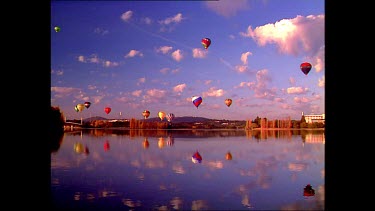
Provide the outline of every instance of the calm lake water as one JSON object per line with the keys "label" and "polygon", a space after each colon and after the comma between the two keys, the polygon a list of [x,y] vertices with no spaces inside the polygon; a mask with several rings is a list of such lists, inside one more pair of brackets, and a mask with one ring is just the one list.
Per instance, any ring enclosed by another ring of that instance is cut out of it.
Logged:
{"label": "calm lake water", "polygon": [[[132,130],[88,129],[88,130],[65,132],[51,151],[51,197],[54,210],[250,210],[325,210],[325,131],[297,130],[278,130],[256,131],[234,130]],[[305,187],[310,184],[313,190],[304,191]],[[193,156],[197,151],[201,157]]]}

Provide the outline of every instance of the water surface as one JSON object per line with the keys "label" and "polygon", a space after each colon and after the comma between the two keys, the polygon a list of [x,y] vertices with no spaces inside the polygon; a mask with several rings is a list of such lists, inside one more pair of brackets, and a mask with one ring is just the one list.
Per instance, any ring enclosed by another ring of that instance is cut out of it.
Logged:
{"label": "water surface", "polygon": [[[54,210],[70,210],[74,209],[85,210],[324,210],[325,135],[323,131],[279,130],[256,131],[234,130],[126,130],[92,129],[78,131],[66,132],[51,150],[51,197]],[[304,194],[304,188],[309,184],[313,187],[314,194]],[[197,151],[203,159],[197,160],[193,156]]]}

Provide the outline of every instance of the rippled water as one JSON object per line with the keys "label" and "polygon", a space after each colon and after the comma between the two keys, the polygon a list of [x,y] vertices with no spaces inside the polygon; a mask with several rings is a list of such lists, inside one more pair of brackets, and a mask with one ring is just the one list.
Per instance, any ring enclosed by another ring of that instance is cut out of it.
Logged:
{"label": "rippled water", "polygon": [[[96,129],[68,132],[61,136],[51,150],[51,193],[54,210],[69,210],[73,209],[86,210],[320,210],[324,210],[325,162],[325,138],[324,131],[277,130],[261,131],[229,130],[122,130]],[[304,188],[310,183],[314,192],[305,193]],[[192,156],[197,152],[201,155],[200,163]]]}

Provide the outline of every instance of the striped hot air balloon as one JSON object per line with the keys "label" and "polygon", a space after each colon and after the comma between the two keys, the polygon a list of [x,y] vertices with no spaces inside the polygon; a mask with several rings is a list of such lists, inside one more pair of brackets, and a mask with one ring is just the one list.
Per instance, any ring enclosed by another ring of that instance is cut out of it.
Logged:
{"label": "striped hot air balloon", "polygon": [[172,122],[173,118],[174,120],[175,115],[173,113],[169,113],[169,115],[168,113],[166,117],[168,122]]}

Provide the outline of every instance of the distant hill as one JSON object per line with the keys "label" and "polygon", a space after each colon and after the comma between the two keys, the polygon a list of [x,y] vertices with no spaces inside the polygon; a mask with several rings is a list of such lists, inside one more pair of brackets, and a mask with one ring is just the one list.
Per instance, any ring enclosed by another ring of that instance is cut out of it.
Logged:
{"label": "distant hill", "polygon": [[[184,116],[182,117],[176,117],[171,121],[175,123],[180,123],[184,122],[188,123],[197,122],[204,122],[213,121],[212,119],[201,117]],[[147,121],[161,121],[160,118],[156,117],[154,118],[149,118],[145,120]],[[166,117],[163,121],[167,121]]]}
{"label": "distant hill", "polygon": [[[176,117],[171,121],[175,123],[180,123],[184,122],[188,123],[197,122],[204,122],[215,121],[215,119],[211,119],[202,117],[184,116],[182,117]],[[108,120],[108,119],[103,117],[97,116],[94,117],[83,119],[84,122],[88,122],[96,120]],[[160,118],[156,117],[152,117],[154,118],[143,119],[148,122],[149,121],[153,122],[156,121],[161,121]],[[162,122],[167,121],[166,118]],[[140,118],[138,120],[142,119],[144,118]]]}
{"label": "distant hill", "polygon": [[83,122],[90,122],[96,120],[107,120],[107,118],[102,117],[98,116],[94,116],[96,117],[92,117],[84,119],[83,118]]}

